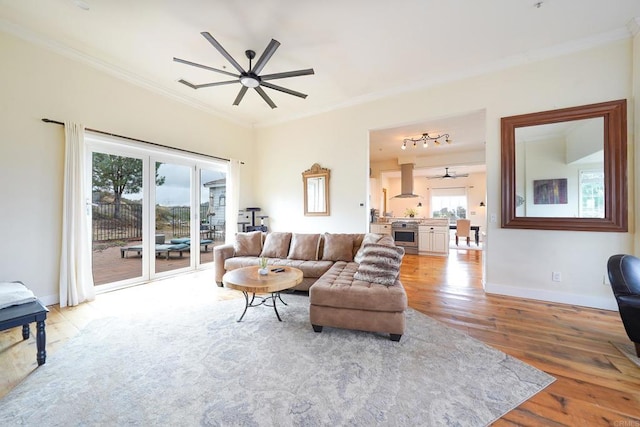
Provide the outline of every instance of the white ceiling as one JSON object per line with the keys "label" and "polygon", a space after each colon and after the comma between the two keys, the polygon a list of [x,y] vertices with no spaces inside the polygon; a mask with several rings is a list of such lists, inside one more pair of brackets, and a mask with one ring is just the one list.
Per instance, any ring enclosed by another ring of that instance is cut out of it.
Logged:
{"label": "white ceiling", "polygon": [[[402,157],[419,157],[434,156],[445,157],[459,152],[484,150],[485,122],[485,111],[477,111],[453,117],[434,118],[425,122],[406,124],[392,128],[373,130],[369,133],[370,149],[370,161],[375,162]],[[431,141],[426,148],[420,143],[413,144],[409,142],[406,149],[402,149],[403,143],[406,138],[419,139],[424,132],[433,137],[447,133],[452,143],[448,144],[440,139],[440,146]],[[423,173],[431,175],[433,171]]]}
{"label": "white ceiling", "polygon": [[[635,17],[640,17],[640,0],[545,0],[539,8],[535,6],[536,0],[331,0],[321,1],[287,0],[236,1],[222,0],[84,0],[90,10],[77,7],[78,0],[0,0],[0,29],[42,44],[169,96],[246,125],[263,125],[281,122],[405,91],[529,61],[630,36]],[[265,89],[279,108],[273,110],[253,91],[249,91],[239,106],[232,106],[240,84],[194,90],[177,82],[181,78],[200,83],[226,80],[225,76],[173,62],[173,56],[233,71],[227,61],[199,34],[204,31],[210,32],[243,67],[248,66],[244,51],[251,48],[260,55],[272,37],[282,44],[263,70],[263,74],[310,68],[315,68],[315,75],[278,80],[272,82],[310,95],[304,99]],[[462,145],[467,139],[460,130],[452,138]],[[411,133],[417,136],[425,130],[418,126]]]}

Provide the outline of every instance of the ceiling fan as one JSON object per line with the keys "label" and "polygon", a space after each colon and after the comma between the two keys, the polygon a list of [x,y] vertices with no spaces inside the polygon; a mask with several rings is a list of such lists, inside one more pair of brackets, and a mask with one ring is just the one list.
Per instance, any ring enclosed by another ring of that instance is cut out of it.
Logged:
{"label": "ceiling fan", "polygon": [[467,177],[470,175],[468,174],[456,174],[455,172],[449,173],[449,168],[445,166],[445,174],[443,175],[439,175],[427,177],[427,179],[453,179],[461,177]]}
{"label": "ceiling fan", "polygon": [[249,61],[249,67],[247,71],[227,52],[217,40],[207,32],[200,33],[225,57],[238,72],[238,74],[200,64],[174,57],[173,61],[212,71],[234,77],[234,80],[225,81],[200,84],[194,84],[182,79],[178,81],[194,89],[238,83],[242,86],[233,104],[238,106],[249,88],[254,88],[255,90],[272,109],[278,107],[265,92],[262,87],[268,88],[305,99],[308,95],[270,83],[267,81],[284,78],[315,74],[313,68],[307,69],[263,75],[259,74],[280,45],[280,43],[274,39],[271,40],[256,63],[252,67],[252,61],[256,55],[255,51],[246,49],[245,54]]}

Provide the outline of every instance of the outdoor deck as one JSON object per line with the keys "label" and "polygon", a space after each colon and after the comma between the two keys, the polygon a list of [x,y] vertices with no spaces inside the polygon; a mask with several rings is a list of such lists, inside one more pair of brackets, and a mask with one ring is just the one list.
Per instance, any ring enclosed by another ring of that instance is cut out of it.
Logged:
{"label": "outdoor deck", "polygon": [[[93,269],[94,285],[100,285],[136,277],[142,275],[142,257],[135,252],[128,252],[125,258],[121,257],[121,246],[113,246],[105,249],[93,251]],[[155,258],[156,272],[165,272],[182,268],[189,266],[190,255],[190,251],[184,251],[182,258],[178,252],[171,252],[168,260],[165,253]],[[201,247],[200,256],[200,260],[201,264],[213,262],[213,247],[224,244],[223,240],[215,240],[213,243],[208,245],[206,253],[204,246]],[[131,242],[125,246],[132,246],[138,244],[142,242]]]}

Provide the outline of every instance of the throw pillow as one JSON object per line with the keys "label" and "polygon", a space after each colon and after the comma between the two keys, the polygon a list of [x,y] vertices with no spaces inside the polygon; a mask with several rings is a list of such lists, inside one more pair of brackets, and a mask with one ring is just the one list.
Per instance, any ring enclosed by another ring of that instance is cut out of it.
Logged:
{"label": "throw pillow", "polygon": [[287,259],[307,260],[314,261],[318,261],[318,252],[320,240],[320,234],[305,234],[293,233],[291,241],[291,245]]}
{"label": "throw pillow", "polygon": [[336,234],[324,233],[324,245],[322,257],[323,260],[338,261],[344,261],[349,262],[353,261],[353,249],[354,243],[353,235],[347,234]]}
{"label": "throw pillow", "polygon": [[361,245],[354,257],[354,262],[361,263],[362,259],[364,255],[364,249],[367,244],[374,244],[379,242],[383,235],[374,233],[367,233],[364,237]]}
{"label": "throw pillow", "polygon": [[286,232],[272,232],[267,234],[262,251],[260,255],[261,257],[278,258],[286,258],[288,254],[292,235],[292,233]]}
{"label": "throw pillow", "polygon": [[401,263],[405,250],[401,247],[373,244],[366,244],[364,251],[364,255],[358,269],[354,275],[354,279],[390,286],[394,284],[398,277]]}
{"label": "throw pillow", "polygon": [[262,248],[262,231],[255,231],[253,232],[244,232],[236,234],[236,239],[234,246],[235,256],[259,256]]}

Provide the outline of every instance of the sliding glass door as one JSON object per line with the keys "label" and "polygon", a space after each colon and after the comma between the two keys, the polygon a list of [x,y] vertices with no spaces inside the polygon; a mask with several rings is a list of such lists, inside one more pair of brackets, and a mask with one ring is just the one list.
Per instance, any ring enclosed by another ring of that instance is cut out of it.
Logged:
{"label": "sliding glass door", "polygon": [[155,252],[154,273],[170,272],[191,267],[190,253],[192,249],[191,234],[193,220],[191,206],[192,182],[192,167],[169,162],[153,161],[156,172],[155,176],[154,213],[154,242]]}
{"label": "sliding glass door", "polygon": [[224,243],[225,215],[228,162],[208,161],[199,156],[191,156],[137,144],[130,144],[94,135],[87,135],[87,144],[90,150],[91,170],[86,173],[91,176],[92,224],[93,254],[92,261],[94,281],[97,287],[107,290],[144,282],[155,278],[203,267],[213,267],[213,246]]}
{"label": "sliding glass door", "polygon": [[199,169],[199,184],[198,189],[200,204],[200,248],[198,262],[201,265],[208,264],[212,265],[213,261],[213,246],[223,244],[225,239],[226,219],[225,215],[226,209],[226,201],[227,175],[226,171],[205,166]]}
{"label": "sliding glass door", "polygon": [[142,262],[144,231],[143,221],[144,191],[144,159],[118,150],[101,151],[93,151],[91,155],[92,221],[92,263],[94,282],[96,286],[114,282],[129,282],[142,280],[145,275]]}

